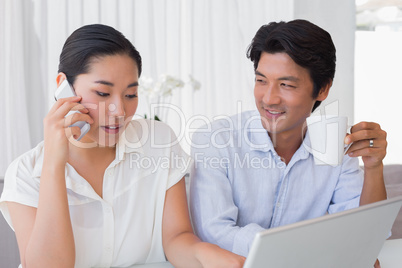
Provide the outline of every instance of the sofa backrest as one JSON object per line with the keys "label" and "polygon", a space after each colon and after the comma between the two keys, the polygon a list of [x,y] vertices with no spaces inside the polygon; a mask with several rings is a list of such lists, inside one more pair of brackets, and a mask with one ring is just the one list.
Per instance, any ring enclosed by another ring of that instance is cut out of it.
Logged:
{"label": "sofa backrest", "polygon": [[[2,215],[0,217],[0,267],[5,267],[16,268],[19,266],[20,262],[18,247],[14,233],[7,223]],[[386,165],[384,168],[384,177],[387,189],[388,197],[392,197],[402,195],[402,165]],[[391,239],[402,238],[402,208],[393,226]],[[0,195],[3,190],[4,181],[0,176]]]}
{"label": "sofa backrest", "polygon": [[[393,197],[402,195],[402,165],[384,165],[384,178],[387,191],[388,199]],[[402,239],[402,207],[393,225],[392,230],[392,236],[388,239]]]}
{"label": "sofa backrest", "polygon": [[[15,235],[13,231],[8,224],[2,215],[0,215],[0,267],[9,268],[16,268],[20,265],[20,260],[18,247]],[[4,182],[2,178],[0,178],[0,195],[3,190]]]}

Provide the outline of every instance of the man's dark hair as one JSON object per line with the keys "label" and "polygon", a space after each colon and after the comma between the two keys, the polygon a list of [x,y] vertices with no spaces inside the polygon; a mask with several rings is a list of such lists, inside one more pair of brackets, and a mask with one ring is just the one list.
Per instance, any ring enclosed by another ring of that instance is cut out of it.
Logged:
{"label": "man's dark hair", "polygon": [[[313,98],[316,98],[322,88],[333,80],[335,74],[336,60],[336,50],[331,37],[329,33],[311,22],[304,20],[294,20],[289,22],[272,22],[263,26],[258,30],[249,47],[247,53],[247,57],[254,62],[254,69],[257,69],[262,52],[273,53],[283,52],[289,55],[293,60],[296,63],[309,71],[311,77],[314,85],[313,92]],[[315,102],[312,112],[320,105],[321,101]]]}
{"label": "man's dark hair", "polygon": [[127,55],[133,59],[136,62],[138,70],[138,76],[141,76],[142,66],[142,61],[139,53],[132,44],[123,34],[112,27],[100,24],[93,24],[84,26],[74,31],[67,39],[64,45],[60,56],[59,71],[65,74],[70,84],[73,84],[77,75],[88,73],[92,60],[105,56],[122,54],[120,55]]}

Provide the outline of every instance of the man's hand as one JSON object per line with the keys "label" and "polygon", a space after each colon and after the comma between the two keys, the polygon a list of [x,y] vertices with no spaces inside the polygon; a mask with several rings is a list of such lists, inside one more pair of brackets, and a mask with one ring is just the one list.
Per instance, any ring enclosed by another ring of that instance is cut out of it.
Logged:
{"label": "man's hand", "polygon": [[353,143],[350,147],[347,152],[352,157],[356,157],[361,156],[364,163],[364,181],[360,199],[360,205],[364,205],[386,199],[387,197],[383,175],[383,160],[386,154],[387,141],[386,140],[386,132],[382,130],[377,123],[362,122],[355,125],[351,128],[351,133],[345,137],[345,143],[348,144]]}
{"label": "man's hand", "polygon": [[345,144],[349,144],[353,142],[352,146],[348,149],[347,153],[352,157],[356,157],[361,156],[364,163],[365,169],[369,169],[373,168],[382,167],[382,161],[386,154],[386,150],[387,144],[386,137],[387,135],[385,131],[381,129],[380,125],[376,123],[368,122],[361,122],[351,127],[351,133],[345,137]]}

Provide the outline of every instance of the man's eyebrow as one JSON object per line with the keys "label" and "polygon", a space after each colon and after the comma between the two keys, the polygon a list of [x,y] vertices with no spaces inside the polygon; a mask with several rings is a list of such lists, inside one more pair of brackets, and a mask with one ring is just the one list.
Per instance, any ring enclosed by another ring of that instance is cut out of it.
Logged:
{"label": "man's eyebrow", "polygon": [[266,76],[261,73],[257,70],[255,70],[255,75],[258,75],[266,78]]}
{"label": "man's eyebrow", "polygon": [[281,77],[277,80],[283,80],[297,82],[301,79],[298,78],[293,76],[284,76],[286,77]]}
{"label": "man's eyebrow", "polygon": [[[106,81],[102,80],[98,80],[98,81],[93,82],[96,83],[104,85],[113,87],[114,85],[113,83]],[[135,82],[134,82],[130,84],[127,86],[128,88],[131,87],[135,87],[139,85],[138,82],[139,81]]]}
{"label": "man's eyebrow", "polygon": [[[278,78],[278,80],[282,80],[289,81],[298,82],[300,79],[296,77],[292,76],[286,76]],[[265,78],[266,78],[266,76],[258,71],[257,69],[255,72],[255,75],[261,76]]]}

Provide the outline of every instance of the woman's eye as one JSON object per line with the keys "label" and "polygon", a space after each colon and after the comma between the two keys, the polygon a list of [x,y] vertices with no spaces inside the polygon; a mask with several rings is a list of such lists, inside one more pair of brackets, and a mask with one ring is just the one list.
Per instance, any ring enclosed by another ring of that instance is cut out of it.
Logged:
{"label": "woman's eye", "polygon": [[106,97],[109,96],[109,93],[99,92],[101,91],[96,91],[97,94],[102,97]]}
{"label": "woman's eye", "polygon": [[136,98],[137,96],[137,94],[129,94],[131,95],[126,95],[127,98]]}

